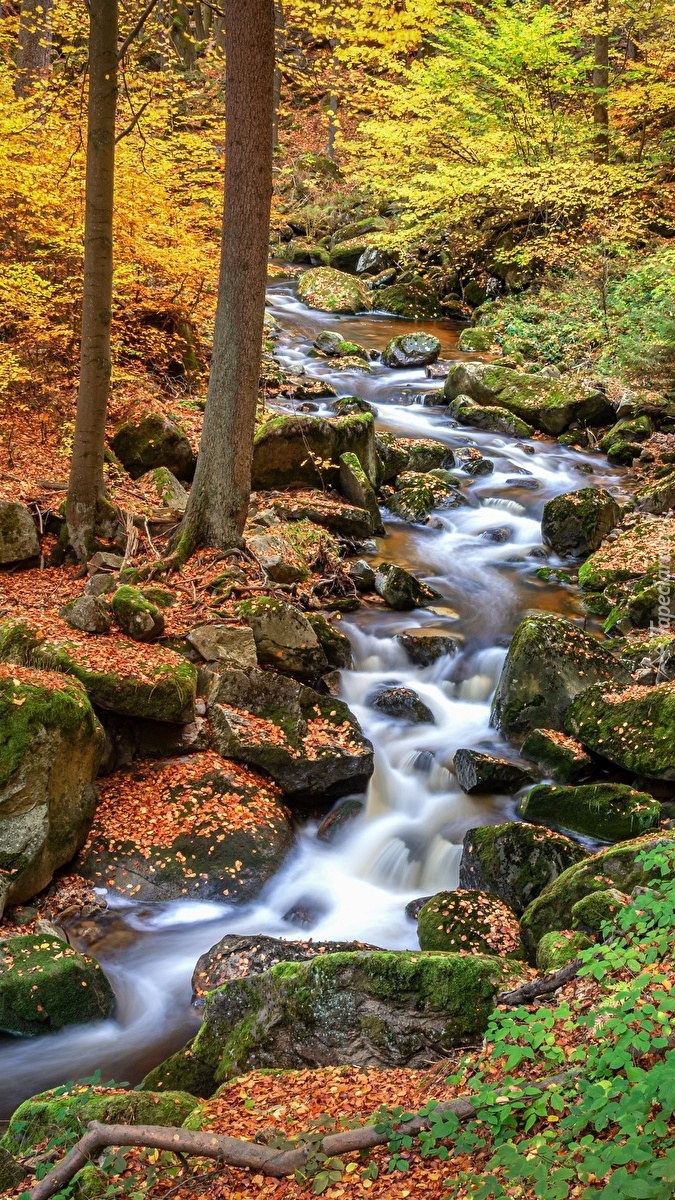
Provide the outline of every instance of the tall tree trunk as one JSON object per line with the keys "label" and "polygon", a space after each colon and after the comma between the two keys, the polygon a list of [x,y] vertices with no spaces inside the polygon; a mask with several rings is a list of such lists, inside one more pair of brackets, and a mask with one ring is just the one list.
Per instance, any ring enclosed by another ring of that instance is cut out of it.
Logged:
{"label": "tall tree trunk", "polygon": [[79,387],[74,441],[67,501],[67,522],[70,543],[78,558],[83,559],[89,555],[104,498],[103,466],[105,445],[105,428],[111,371],[110,331],[111,327],[113,253],[113,210],[118,53],[118,0],[91,0],[90,13],[88,125],[86,173],[84,279]]}
{"label": "tall tree trunk", "polygon": [[594,148],[593,157],[595,163],[607,163],[609,156],[609,126],[608,103],[609,73],[609,40],[607,24],[609,15],[609,0],[602,0],[597,10],[602,26],[602,32],[596,33],[594,41],[594,63],[593,74],[594,106],[593,113],[594,133],[593,142]]}
{"label": "tall tree trunk", "polygon": [[239,545],[248,510],[263,328],[272,180],[272,139],[275,33],[274,0],[225,0],[226,60],[226,91],[225,194],[218,299],[207,401],[196,473],[177,546],[179,556],[188,556],[198,544],[227,548]]}
{"label": "tall tree trunk", "polygon": [[281,63],[286,41],[285,34],[285,19],[282,4],[277,0],[274,7],[275,17],[275,63],[273,93],[273,125],[272,134],[273,150],[277,151],[279,144],[279,125],[282,79]]}
{"label": "tall tree trunk", "polygon": [[26,96],[38,80],[49,73],[52,43],[52,22],[53,0],[22,0],[19,30],[17,62],[17,74],[15,82],[15,94],[18,98]]}

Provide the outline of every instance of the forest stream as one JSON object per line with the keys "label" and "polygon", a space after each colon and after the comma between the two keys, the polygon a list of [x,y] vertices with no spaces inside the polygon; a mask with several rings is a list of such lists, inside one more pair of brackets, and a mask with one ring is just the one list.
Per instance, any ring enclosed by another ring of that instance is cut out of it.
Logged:
{"label": "forest stream", "polygon": [[[340,318],[308,309],[296,300],[292,284],[274,283],[268,292],[268,305],[280,328],[276,353],[285,369],[328,380],[340,395],[358,395],[377,406],[377,427],[408,437],[432,437],[454,447],[474,445],[495,464],[492,474],[467,479],[463,489],[470,506],[434,514],[426,527],[386,520],[387,537],[378,541],[378,554],[420,574],[445,597],[433,607],[404,614],[369,604],[340,621],[353,646],[355,669],[342,672],[342,694],[376,748],[376,764],[363,811],[330,845],[316,839],[316,821],[304,826],[286,863],[255,903],[240,907],[192,901],[148,905],[110,896],[100,924],[100,939],[83,947],[97,956],[118,996],[115,1020],[71,1028],[53,1036],[2,1042],[0,1108],[8,1116],[21,1100],[48,1087],[100,1071],[103,1079],[137,1083],[150,1068],[183,1044],[199,1024],[199,1014],[190,1009],[190,980],[197,958],[227,933],[251,933],[303,939],[355,939],[388,948],[416,948],[416,931],[404,908],[411,899],[456,886],[462,838],[469,828],[512,818],[517,801],[503,797],[468,797],[460,791],[447,765],[459,746],[510,753],[489,723],[490,703],[511,634],[527,609],[543,609],[579,618],[583,616],[571,588],[539,579],[535,569],[548,559],[541,549],[540,519],[545,500],[591,482],[621,496],[622,473],[599,454],[577,452],[545,440],[525,443],[456,426],[442,408],[424,407],[419,398],[439,383],[425,378],[424,370],[390,370],[373,361],[370,372],[335,370],[328,361],[308,356],[318,331],[338,327],[368,349],[381,350],[391,337],[420,328],[434,333],[442,341],[441,358],[455,358],[459,327],[446,321],[411,322],[376,314]],[[433,713],[436,723],[405,727],[368,706],[368,695],[382,682],[412,686]],[[413,667],[393,635],[418,627],[460,638],[461,650],[425,668]],[[287,917],[300,910],[304,917],[302,928]]]}

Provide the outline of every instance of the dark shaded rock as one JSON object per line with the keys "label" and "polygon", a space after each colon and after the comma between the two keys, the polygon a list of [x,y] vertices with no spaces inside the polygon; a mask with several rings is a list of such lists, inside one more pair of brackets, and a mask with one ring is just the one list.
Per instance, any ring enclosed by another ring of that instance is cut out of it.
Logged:
{"label": "dark shaded rock", "polygon": [[0,500],[0,564],[4,564],[23,561],[40,555],[40,544],[35,524],[28,508],[23,504],[11,501]]}
{"label": "dark shaded rock", "polygon": [[661,812],[659,803],[646,793],[638,792],[623,784],[602,783],[569,787],[538,784],[519,802],[518,812],[524,820],[566,831],[583,834],[607,842],[625,841],[648,831],[659,824]]}
{"label": "dark shaded rock", "polygon": [[394,564],[384,562],[379,564],[375,578],[375,590],[391,608],[403,611],[427,606],[442,598],[441,594],[403,568]]}
{"label": "dark shaded rock", "polygon": [[300,942],[260,935],[240,935],[232,934],[225,936],[198,959],[192,978],[192,1002],[203,999],[208,993],[232,980],[261,974],[282,962],[306,962],[318,955],[373,951],[381,948],[356,941]]}
{"label": "dark shaded rock", "polygon": [[456,449],[455,454],[455,465],[469,474],[475,476],[481,476],[489,474],[494,471],[494,464],[492,460],[485,458],[477,448],[473,447],[461,447]]}
{"label": "dark shaded rock", "polygon": [[161,414],[150,414],[135,422],[129,422],[117,430],[111,441],[111,449],[135,480],[156,467],[167,467],[177,479],[190,481],[194,475],[196,459],[187,437],[178,427]]}
{"label": "dark shaded rock", "polygon": [[364,559],[360,559],[349,565],[348,572],[359,591],[366,593],[374,590],[375,582],[375,573],[368,563]]}
{"label": "dark shaded rock", "polygon": [[419,897],[411,901],[406,905],[405,910],[406,916],[411,919],[417,921],[419,914],[422,909],[433,897],[431,896],[426,896],[422,897]]}
{"label": "dark shaded rock", "polygon": [[422,949],[447,953],[460,951],[475,954],[497,954],[501,957],[521,957],[518,919],[514,913],[499,897],[483,891],[457,889],[451,892],[442,892],[434,896],[419,911],[417,923],[418,940]]}
{"label": "dark shaded rock", "polygon": [[339,487],[340,461],[342,454],[355,454],[371,485],[377,485],[380,467],[376,451],[373,415],[367,411],[334,418],[310,416],[281,415],[270,418],[255,434],[252,473],[253,488],[260,490],[302,485],[324,489],[330,486]]}
{"label": "dark shaded rock", "polygon": [[391,480],[408,467],[410,452],[407,439],[398,439],[392,434],[384,432],[378,432],[375,436],[375,443],[380,465],[378,481],[380,485]]}
{"label": "dark shaded rock", "polygon": [[575,842],[564,835],[519,822],[511,822],[501,825],[480,827],[468,831],[464,839],[459,871],[459,887],[495,893],[517,914],[521,914],[536,897],[566,869],[588,857],[587,852]]}
{"label": "dark shaded rock", "polygon": [[444,656],[455,656],[461,644],[459,640],[450,636],[421,632],[400,634],[396,636],[396,641],[401,645],[409,659],[417,666],[428,667]]}
{"label": "dark shaded rock", "polygon": [[417,332],[406,335],[395,337],[388,343],[382,355],[382,360],[385,365],[391,368],[411,368],[424,366],[433,362],[439,357],[441,347],[440,342],[435,336],[421,332]]}
{"label": "dark shaded rock", "polygon": [[[84,632],[95,634],[108,632],[112,623],[112,612],[109,604],[100,596],[85,593],[63,606],[60,611],[60,615],[74,628]],[[100,578],[107,582],[107,576],[94,576],[93,579]]]}
{"label": "dark shaded rock", "polygon": [[28,1036],[56,1032],[68,1025],[101,1020],[111,1015],[115,1003],[112,989],[98,963],[83,955],[58,938],[39,934],[0,939],[0,1031],[8,1034]]}
{"label": "dark shaded rock", "polygon": [[323,616],[317,613],[307,613],[307,620],[314,631],[330,667],[338,670],[351,668],[353,664],[352,647],[348,637]]}
{"label": "dark shaded rock", "polygon": [[526,738],[521,748],[522,755],[542,768],[544,772],[558,783],[565,784],[575,783],[592,769],[593,761],[578,741],[558,731],[543,729],[534,729]]}
{"label": "dark shaded rock", "polygon": [[316,835],[319,840],[330,843],[344,831],[352,821],[362,814],[364,807],[363,801],[348,799],[342,803],[335,809],[321,822]]}
{"label": "dark shaded rock", "polygon": [[435,723],[432,712],[412,689],[400,686],[382,686],[368,698],[370,706],[390,717],[415,724],[422,723]]}
{"label": "dark shaded rock", "polygon": [[443,312],[437,291],[427,281],[417,278],[408,283],[391,283],[387,286],[379,287],[375,293],[377,309],[406,318],[435,318],[441,316]]}
{"label": "dark shaded rock", "polygon": [[612,496],[604,489],[590,487],[555,497],[545,504],[542,522],[542,534],[544,543],[562,557],[582,558],[598,549],[606,535],[617,525],[621,518],[621,509]]}
{"label": "dark shaded rock", "polygon": [[513,795],[523,787],[534,782],[533,774],[514,763],[469,749],[459,749],[454,755],[453,764],[456,777],[460,787],[467,794],[498,794]]}

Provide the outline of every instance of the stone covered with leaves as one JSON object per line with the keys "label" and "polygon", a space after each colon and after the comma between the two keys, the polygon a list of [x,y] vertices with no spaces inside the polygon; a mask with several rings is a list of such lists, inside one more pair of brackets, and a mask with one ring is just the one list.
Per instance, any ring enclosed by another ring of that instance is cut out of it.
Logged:
{"label": "stone covered with leaves", "polygon": [[8,1034],[28,1036],[56,1032],[69,1025],[101,1020],[111,1015],[114,1008],[114,995],[106,977],[98,964],[94,960],[79,953],[65,942],[52,936],[42,934],[0,938],[0,1031]]}
{"label": "stone covered with leaves", "polygon": [[576,698],[566,717],[568,730],[591,749],[624,769],[645,777],[668,780],[675,780],[675,682],[666,682],[653,687],[635,685],[609,687],[600,683]]}
{"label": "stone covered with leaves", "polygon": [[519,924],[515,913],[497,896],[486,891],[460,889],[439,893],[426,902],[420,910],[417,919],[418,940],[423,951],[464,952],[475,954],[496,954],[501,957],[520,956]]}
{"label": "stone covered with leaves", "polygon": [[606,535],[617,525],[621,518],[621,510],[617,501],[603,488],[586,487],[574,492],[562,494],[545,503],[542,521],[542,534],[544,543],[562,557],[582,558],[599,548]]}

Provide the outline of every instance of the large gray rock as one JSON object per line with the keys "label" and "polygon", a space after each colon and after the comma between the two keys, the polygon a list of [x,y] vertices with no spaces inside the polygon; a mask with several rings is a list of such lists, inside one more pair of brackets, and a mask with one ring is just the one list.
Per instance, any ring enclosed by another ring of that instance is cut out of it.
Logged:
{"label": "large gray rock", "polygon": [[469,830],[464,839],[459,870],[459,887],[495,893],[519,915],[551,883],[569,867],[589,857],[587,852],[571,839],[561,834],[519,822],[511,822],[501,825],[490,825]]}
{"label": "large gray rock", "polygon": [[415,691],[407,687],[381,685],[369,699],[369,704],[378,711],[394,719],[401,720],[414,724],[427,723],[435,723],[433,714],[426,704],[422,701]]}
{"label": "large gray rock", "polygon": [[412,368],[424,366],[434,362],[440,354],[441,344],[437,337],[423,332],[417,332],[395,337],[386,346],[382,354],[382,360],[385,365],[391,368]]}
{"label": "large gray rock", "polygon": [[563,731],[565,727],[565,715],[574,698],[595,683],[610,681],[620,684],[631,684],[629,672],[597,641],[567,619],[549,614],[540,613],[525,617],[514,634],[494,698],[491,721],[508,737],[523,738],[535,727]]}
{"label": "large gray rock", "polygon": [[194,628],[187,634],[187,640],[207,662],[220,662],[226,666],[236,668],[257,667],[256,645],[252,629],[248,626],[239,627],[213,623],[201,625]]}
{"label": "large gray rock", "polygon": [[253,487],[258,490],[300,485],[324,489],[340,486],[340,459],[343,454],[355,454],[371,485],[377,485],[380,467],[375,444],[374,419],[372,413],[354,413],[336,418],[325,418],[313,415],[301,416],[282,415],[273,417],[260,427],[255,436],[252,472]]}
{"label": "large gray rock", "polygon": [[56,869],[71,860],[86,838],[96,807],[97,795],[94,783],[105,743],[104,733],[81,685],[75,680],[50,672],[34,672],[26,668],[1,666],[0,671],[0,725],[2,729],[0,771],[0,916],[6,904],[22,904],[47,885]]}
{"label": "large gray rock", "polygon": [[0,564],[22,561],[40,555],[40,545],[34,521],[27,507],[18,502],[0,501]]}
{"label": "large gray rock", "polygon": [[287,799],[298,803],[313,798],[332,799],[346,794],[363,791],[373,770],[373,749],[348,707],[338,699],[321,694],[294,680],[271,671],[250,670],[245,671],[220,671],[208,698],[208,710],[215,746],[221,754],[265,771],[281,788]]}
{"label": "large gray rock", "polygon": [[533,774],[512,762],[473,750],[461,748],[454,754],[453,765],[459,787],[467,794],[499,794],[512,795],[535,780]]}
{"label": "large gray rock", "polygon": [[387,562],[379,563],[375,578],[375,589],[388,606],[396,610],[405,611],[427,606],[442,598],[441,594],[431,587],[418,579],[404,568]]}
{"label": "large gray rock", "polygon": [[161,414],[150,414],[135,422],[129,422],[118,429],[111,441],[112,450],[135,480],[156,467],[167,467],[178,480],[189,480],[193,478],[196,459],[187,437],[177,426]]}
{"label": "large gray rock", "polygon": [[[87,633],[95,634],[108,632],[112,623],[112,612],[109,604],[102,595],[95,595],[90,591],[67,603],[60,611],[60,615],[74,628]],[[105,582],[112,577],[100,576],[94,576],[93,579],[100,579]]]}
{"label": "large gray rock", "polygon": [[252,551],[268,578],[274,583],[289,584],[300,581],[306,577],[308,571],[300,562],[294,550],[280,531],[273,530],[251,536],[247,540],[248,548]]}
{"label": "large gray rock", "polygon": [[621,521],[621,509],[615,500],[605,489],[589,487],[554,497],[545,504],[542,521],[542,534],[544,543],[562,557],[582,558],[599,548],[604,538]]}
{"label": "large gray rock", "polygon": [[245,935],[227,934],[198,959],[192,977],[192,1002],[203,999],[207,993],[231,980],[261,974],[281,962],[307,962],[318,954],[335,953],[345,953],[377,950],[381,948],[359,942],[319,941],[293,941],[262,935]]}
{"label": "large gray rock", "polygon": [[293,604],[267,597],[242,602],[238,607],[238,614],[251,628],[255,642],[258,660],[262,664],[305,678],[312,678],[328,670],[329,664],[316,632],[306,615]]}
{"label": "large gray rock", "polygon": [[553,380],[490,363],[469,362],[452,364],[444,386],[444,393],[449,404],[459,396],[467,396],[480,405],[506,409],[517,417],[535,428],[556,436],[563,432],[573,422],[583,425],[599,425],[614,420],[614,411],[604,392],[587,388],[577,380],[566,377]]}
{"label": "large gray rock", "polygon": [[425,632],[421,630],[397,635],[396,640],[405,651],[410,660],[416,665],[422,667],[428,667],[444,656],[455,656],[461,643],[458,639],[445,635]]}

